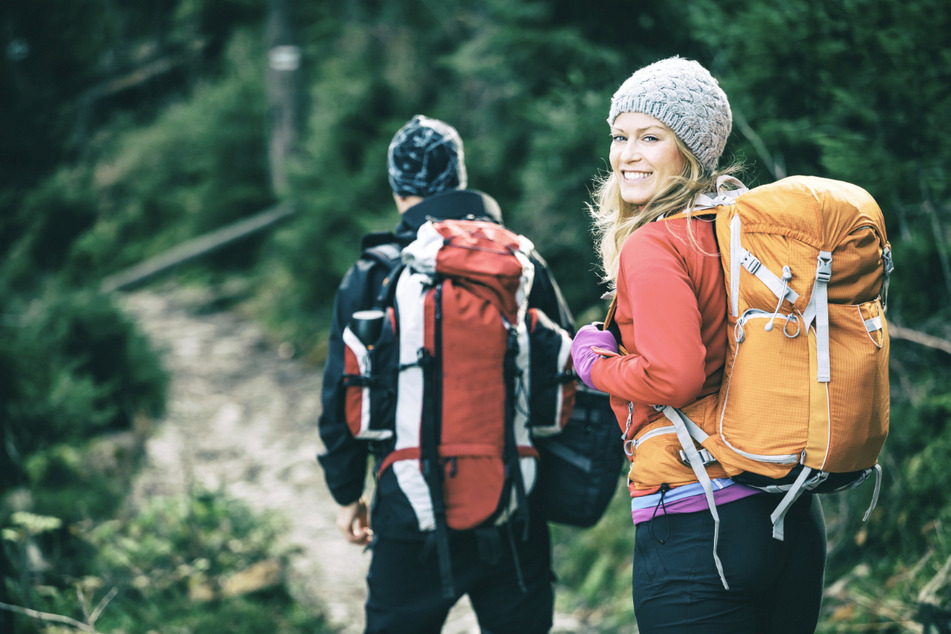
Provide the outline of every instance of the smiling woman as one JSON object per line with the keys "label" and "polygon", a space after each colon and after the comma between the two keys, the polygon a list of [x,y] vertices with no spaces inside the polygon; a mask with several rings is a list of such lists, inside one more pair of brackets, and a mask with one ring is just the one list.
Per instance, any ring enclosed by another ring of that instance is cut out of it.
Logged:
{"label": "smiling woman", "polygon": [[[825,559],[825,523],[814,496],[802,497],[786,515],[786,543],[773,541],[770,514],[776,504],[771,495],[733,481],[716,460],[699,464],[701,457],[684,462],[704,473],[703,483],[658,439],[673,438],[675,429],[655,407],[682,408],[691,415],[716,402],[727,359],[726,289],[712,220],[692,212],[700,194],[717,192],[717,180],[727,172],[716,169],[733,124],[728,98],[708,71],[695,61],[671,57],[636,71],[613,96],[608,123],[611,127],[610,174],[599,184],[592,212],[605,279],[616,292],[610,330],[596,323],[581,327],[572,344],[575,372],[590,387],[609,393],[615,414],[629,440],[631,515],[634,525],[633,598],[639,632],[813,633],[820,605]],[[669,458],[674,470],[661,468]],[[694,449],[689,437],[684,450]]]}
{"label": "smiling woman", "polygon": [[[605,281],[614,287],[621,248],[627,237],[637,228],[660,217],[689,208],[700,193],[714,191],[717,177],[738,171],[738,165],[716,170],[732,127],[732,114],[727,97],[707,70],[695,62],[679,58],[669,58],[640,69],[621,85],[612,98],[608,121],[612,140],[609,157],[612,170],[595,188],[595,205],[589,208],[595,224]],[[646,178],[634,172],[650,174],[657,169],[654,160],[664,163],[666,169],[656,178],[634,187],[636,177]],[[659,144],[666,147],[670,154],[645,150]],[[664,141],[675,143],[680,158],[674,158],[672,149]]]}

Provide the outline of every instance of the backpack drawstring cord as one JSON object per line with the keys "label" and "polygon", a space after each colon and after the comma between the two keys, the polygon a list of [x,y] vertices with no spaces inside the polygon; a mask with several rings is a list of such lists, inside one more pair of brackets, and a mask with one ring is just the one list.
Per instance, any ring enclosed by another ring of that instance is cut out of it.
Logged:
{"label": "backpack drawstring cord", "polygon": [[782,286],[779,295],[779,301],[769,322],[765,325],[765,329],[767,332],[771,331],[773,327],[773,323],[777,317],[781,308],[782,304],[786,297],[789,282],[792,276],[790,267],[785,265],[782,267]]}
{"label": "backpack drawstring cord", "polygon": [[[669,484],[665,483],[661,485],[660,491],[661,495],[652,515],[650,525],[650,532],[655,541],[662,545],[669,539],[671,531],[669,518],[667,514],[666,507],[664,499],[666,494],[670,489]],[[662,539],[658,539],[655,533],[655,523],[654,521],[657,516],[657,511],[662,508],[663,510],[663,515],[666,526],[666,536]]]}

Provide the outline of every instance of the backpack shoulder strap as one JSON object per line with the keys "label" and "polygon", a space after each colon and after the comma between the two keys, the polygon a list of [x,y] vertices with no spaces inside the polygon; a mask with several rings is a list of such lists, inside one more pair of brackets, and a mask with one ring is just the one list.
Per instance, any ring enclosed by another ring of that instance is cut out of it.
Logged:
{"label": "backpack shoulder strap", "polygon": [[402,247],[393,233],[370,233],[363,238],[361,245],[361,259],[368,261],[384,268],[386,272],[374,302],[375,306],[385,306],[391,301],[394,287],[393,281],[397,276],[402,266],[401,256]]}
{"label": "backpack shoulder strap", "polygon": [[698,197],[692,211],[695,215],[700,210],[712,209],[719,206],[731,204],[735,202],[736,198],[750,190],[738,179],[729,175],[721,175],[716,182],[716,193],[702,194]]}
{"label": "backpack shoulder strap", "polygon": [[373,246],[364,250],[362,257],[369,259],[385,266],[387,271],[375,301],[375,306],[387,306],[392,304],[396,286],[395,281],[404,266],[401,259],[402,248],[396,243],[386,243]]}
{"label": "backpack shoulder strap", "polygon": [[617,294],[616,291],[613,295],[612,299],[604,319],[602,330],[610,331],[614,336],[618,344],[620,354],[624,355],[628,354],[628,352],[623,345],[619,328],[614,318],[617,307]]}
{"label": "backpack shoulder strap", "polygon": [[373,245],[365,248],[362,251],[361,257],[389,266],[394,266],[400,257],[401,249],[398,243],[392,242]]}

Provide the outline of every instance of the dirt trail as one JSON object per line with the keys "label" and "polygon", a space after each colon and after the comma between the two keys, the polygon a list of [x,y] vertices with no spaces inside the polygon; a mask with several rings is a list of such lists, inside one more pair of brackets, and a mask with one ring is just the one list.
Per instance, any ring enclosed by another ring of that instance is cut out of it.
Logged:
{"label": "dirt trail", "polygon": [[[370,554],[345,542],[334,523],[336,507],[327,490],[315,456],[322,449],[316,427],[319,404],[319,373],[292,358],[280,347],[269,344],[254,323],[231,311],[208,312],[209,296],[169,286],[160,290],[130,293],[122,298],[123,307],[164,354],[164,363],[171,376],[167,416],[156,424],[154,436],[147,443],[147,462],[134,484],[135,495],[142,497],[183,493],[192,482],[215,491],[220,488],[258,510],[280,513],[290,519],[287,544],[297,549],[290,571],[292,590],[297,601],[319,605],[340,634],[362,633],[364,621],[365,577]],[[468,603],[460,602],[450,615],[445,634],[463,634],[479,631]]]}

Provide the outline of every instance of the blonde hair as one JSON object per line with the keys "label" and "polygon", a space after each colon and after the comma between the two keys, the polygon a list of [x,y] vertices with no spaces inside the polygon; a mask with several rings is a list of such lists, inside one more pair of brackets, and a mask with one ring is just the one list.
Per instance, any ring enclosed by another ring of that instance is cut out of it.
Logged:
{"label": "blonde hair", "polygon": [[677,146],[685,160],[681,173],[671,179],[657,195],[645,205],[636,205],[625,202],[621,197],[617,176],[613,171],[599,178],[593,193],[594,203],[587,206],[594,223],[592,231],[601,261],[602,279],[614,290],[618,272],[620,252],[625,240],[638,228],[661,217],[692,208],[701,194],[715,191],[717,178],[722,175],[737,172],[739,167],[732,167],[710,173],[705,171],[700,162],[679,137],[674,136]]}

